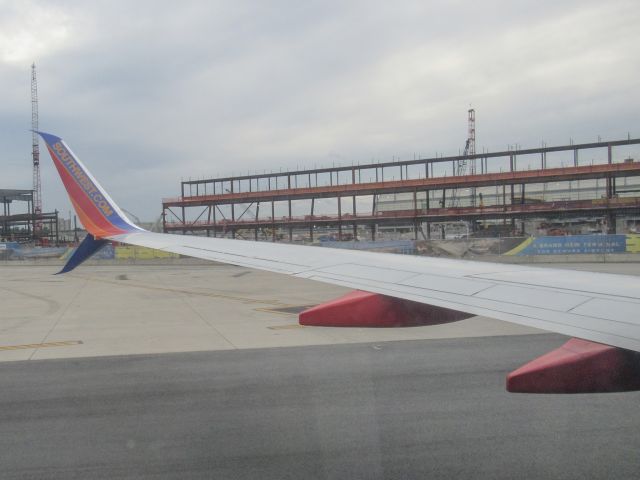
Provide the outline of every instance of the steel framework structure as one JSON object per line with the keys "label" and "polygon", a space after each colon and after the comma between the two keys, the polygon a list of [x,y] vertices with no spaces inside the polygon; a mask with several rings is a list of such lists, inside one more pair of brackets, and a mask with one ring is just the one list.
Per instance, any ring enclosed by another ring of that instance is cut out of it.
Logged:
{"label": "steel framework structure", "polygon": [[[58,219],[58,211],[36,214],[34,203],[35,196],[33,190],[0,189],[0,203],[2,207],[0,214],[0,241],[17,241],[21,242],[55,244],[59,244]],[[13,202],[25,202],[27,206],[26,213],[11,213],[11,206]],[[35,225],[40,225],[39,230]]]}
{"label": "steel framework structure", "polygon": [[[330,226],[337,228],[339,238],[343,238],[343,228],[354,229],[349,238],[357,238],[358,226],[369,226],[374,240],[377,225],[411,225],[417,234],[422,223],[461,220],[501,220],[515,225],[516,219],[578,215],[604,216],[613,230],[617,214],[640,214],[640,196],[617,196],[617,180],[640,177],[640,162],[614,159],[614,147],[640,144],[640,138],[558,146],[392,162],[186,181],[181,182],[181,197],[163,199],[163,231],[235,236],[238,231],[253,230],[254,239],[268,237],[274,241],[280,236],[275,232],[288,232],[289,241],[293,240],[293,229],[304,229],[313,242],[315,227]],[[607,185],[603,198],[529,203],[525,195],[526,185],[596,179]],[[376,198],[389,193],[410,195],[412,207],[382,212],[376,209]],[[501,201],[493,206],[475,200],[475,190],[490,186],[502,189]],[[603,148],[607,159],[601,163],[580,165],[579,152]],[[557,152],[572,152],[571,166],[552,168],[547,167],[547,155]],[[337,213],[318,215],[314,210],[316,199],[337,198]],[[460,206],[455,200],[459,195],[447,196],[447,192],[470,189],[474,194],[469,206]],[[480,163],[480,171],[458,176],[457,167],[460,161]],[[307,200],[311,206],[306,215],[292,215],[292,201]],[[356,198],[373,195],[373,209],[368,212],[358,212]],[[521,158],[536,159],[538,169],[517,169]],[[287,208],[284,216],[275,216],[275,202],[285,202]],[[492,162],[508,161],[507,171],[492,171]],[[451,174],[434,175],[434,167],[451,165]],[[344,213],[342,207],[344,199],[351,199],[351,213]],[[374,178],[362,181],[365,172]],[[223,208],[231,211],[230,215],[224,215]],[[416,166],[421,173],[415,178]],[[415,171],[411,179],[409,167]],[[321,176],[329,182],[319,182]],[[434,194],[439,199],[434,205]]]}

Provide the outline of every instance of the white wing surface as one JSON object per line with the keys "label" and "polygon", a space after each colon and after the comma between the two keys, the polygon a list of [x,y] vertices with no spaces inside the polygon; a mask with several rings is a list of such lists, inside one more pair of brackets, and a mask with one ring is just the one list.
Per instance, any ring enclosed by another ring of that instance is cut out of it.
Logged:
{"label": "white wing surface", "polygon": [[290,275],[372,292],[525,325],[640,352],[640,277],[459,260],[444,259],[283,244],[143,232],[135,232],[107,237],[118,242],[148,247],[198,258]]}

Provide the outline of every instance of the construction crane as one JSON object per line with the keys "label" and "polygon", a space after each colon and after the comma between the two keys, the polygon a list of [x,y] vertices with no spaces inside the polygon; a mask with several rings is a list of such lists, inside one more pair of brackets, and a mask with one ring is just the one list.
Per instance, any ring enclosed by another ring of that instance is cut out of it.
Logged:
{"label": "construction crane", "polygon": [[[475,109],[468,109],[468,136],[466,140],[464,151],[462,156],[465,157],[458,161],[456,167],[456,176],[463,176],[468,173],[475,174],[475,159],[472,160],[466,157],[473,155],[475,155]],[[459,198],[457,190],[454,188],[451,200],[451,207],[459,207]],[[473,189],[471,199],[472,206],[475,206],[475,189]],[[470,165],[470,172],[466,171]]]}
{"label": "construction crane", "polygon": [[[471,107],[468,111],[468,122],[467,155],[472,156],[476,154],[476,141],[475,118],[475,110]],[[474,207],[476,206],[476,188],[472,186],[471,191],[471,206]],[[471,173],[472,175],[476,174],[476,158],[470,160],[471,164]]]}
{"label": "construction crane", "polygon": [[38,128],[38,101],[37,86],[36,67],[34,62],[31,67],[31,92],[32,114],[32,150],[33,172],[33,209],[35,217],[34,232],[34,237],[42,232],[43,225],[42,220],[42,197],[40,173],[39,147]]}

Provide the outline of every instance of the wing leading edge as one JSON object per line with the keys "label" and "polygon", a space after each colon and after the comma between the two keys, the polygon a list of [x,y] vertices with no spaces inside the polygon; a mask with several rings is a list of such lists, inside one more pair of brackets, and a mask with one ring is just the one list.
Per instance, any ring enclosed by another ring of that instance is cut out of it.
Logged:
{"label": "wing leading edge", "polygon": [[422,257],[306,246],[155,233],[145,231],[131,223],[100,185],[59,137],[41,133],[73,204],[85,227],[96,240],[106,239],[224,263],[239,265],[329,283],[476,315],[481,315],[634,351],[640,353],[640,277],[531,267],[525,266]]}

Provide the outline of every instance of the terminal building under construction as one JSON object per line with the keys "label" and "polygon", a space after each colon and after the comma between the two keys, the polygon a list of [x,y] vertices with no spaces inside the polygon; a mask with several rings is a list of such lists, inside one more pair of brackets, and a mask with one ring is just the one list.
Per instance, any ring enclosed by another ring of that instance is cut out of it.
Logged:
{"label": "terminal building under construction", "polygon": [[503,151],[315,169],[182,181],[180,198],[163,198],[162,224],[165,232],[262,240],[312,242],[319,240],[373,240],[401,235],[427,239],[448,236],[509,236],[526,234],[559,235],[577,233],[616,233],[635,232],[640,218],[640,164],[632,156],[640,139],[628,138],[620,140],[527,149],[511,149]]}

